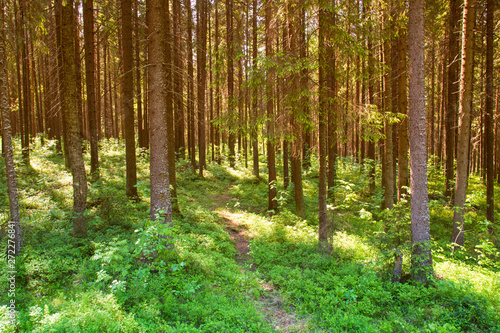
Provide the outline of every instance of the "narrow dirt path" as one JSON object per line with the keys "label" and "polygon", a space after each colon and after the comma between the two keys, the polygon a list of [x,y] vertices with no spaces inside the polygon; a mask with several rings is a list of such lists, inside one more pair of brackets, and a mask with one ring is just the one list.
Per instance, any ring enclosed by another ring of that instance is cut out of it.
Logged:
{"label": "narrow dirt path", "polygon": [[[289,332],[308,332],[308,321],[305,319],[300,319],[295,312],[285,310],[282,304],[282,300],[278,292],[273,285],[259,279],[259,282],[265,292],[257,302],[258,306],[261,310],[269,323],[276,332],[288,333]],[[226,226],[226,230],[234,242],[237,251],[235,259],[241,267],[242,271],[249,269],[253,271],[250,261],[250,254],[249,241],[252,236],[246,225],[242,221],[242,217],[240,213],[232,212],[226,209],[217,209],[213,211],[218,214]],[[220,204],[223,199],[232,199],[224,194],[214,200]]]}

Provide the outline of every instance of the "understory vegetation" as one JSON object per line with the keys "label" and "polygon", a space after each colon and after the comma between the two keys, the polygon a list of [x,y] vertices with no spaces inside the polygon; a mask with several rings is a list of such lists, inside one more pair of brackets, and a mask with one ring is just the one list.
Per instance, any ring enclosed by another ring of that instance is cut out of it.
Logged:
{"label": "understory vegetation", "polygon": [[[85,240],[73,238],[71,217],[72,199],[71,175],[64,167],[63,158],[55,152],[55,144],[33,145],[30,167],[25,166],[17,155],[17,176],[25,245],[17,260],[16,303],[19,311],[17,327],[10,326],[7,316],[8,292],[8,269],[4,250],[0,254],[0,326],[6,326],[6,332],[421,332],[500,332],[500,268],[498,244],[488,230],[485,214],[485,190],[481,176],[471,176],[467,201],[465,248],[455,250],[450,245],[453,209],[443,195],[443,170],[429,169],[429,193],[435,277],[428,287],[403,279],[402,283],[391,283],[392,265],[397,243],[404,259],[404,275],[409,273],[410,210],[407,202],[399,203],[392,212],[381,211],[382,190],[378,188],[374,194],[368,193],[368,176],[365,168],[351,159],[339,159],[334,201],[328,206],[334,222],[332,255],[317,251],[318,166],[315,157],[310,168],[304,172],[304,191],[307,217],[304,221],[294,214],[292,189],[283,190],[283,180],[278,178],[278,213],[273,215],[267,213],[267,189],[265,163],[261,163],[261,179],[256,179],[242,161],[233,170],[226,164],[209,163],[205,178],[198,177],[186,160],[179,160],[177,166],[178,194],[181,212],[175,215],[173,228],[149,220],[149,160],[147,151],[142,151],[138,157],[139,202],[129,200],[125,194],[124,143],[113,140],[101,144],[101,178],[90,185],[87,215],[90,236]],[[241,262],[234,259],[238,254],[220,212],[226,212],[240,223],[249,242],[249,259]],[[5,250],[9,210],[3,159],[0,164],[0,242]],[[272,309],[295,320],[295,325],[281,326],[273,318]]]}

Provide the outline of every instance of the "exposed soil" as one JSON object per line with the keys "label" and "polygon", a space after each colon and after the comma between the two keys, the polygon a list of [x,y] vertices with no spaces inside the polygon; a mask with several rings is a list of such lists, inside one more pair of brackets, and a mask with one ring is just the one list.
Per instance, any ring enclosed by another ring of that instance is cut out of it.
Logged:
{"label": "exposed soil", "polygon": [[[281,297],[273,285],[263,280],[259,280],[263,290],[265,291],[264,295],[257,301],[258,305],[269,323],[276,332],[308,332],[308,321],[305,319],[300,319],[294,311],[283,307]],[[230,211],[226,209],[219,209],[216,212],[222,219],[226,226],[226,230],[234,242],[237,251],[235,258],[242,270],[249,269],[253,269],[253,266],[248,266],[250,259],[250,255],[249,240],[251,239],[251,235],[247,228],[241,221],[241,215]],[[233,198],[227,195],[217,195],[213,198],[218,207],[224,207],[225,203]]]}

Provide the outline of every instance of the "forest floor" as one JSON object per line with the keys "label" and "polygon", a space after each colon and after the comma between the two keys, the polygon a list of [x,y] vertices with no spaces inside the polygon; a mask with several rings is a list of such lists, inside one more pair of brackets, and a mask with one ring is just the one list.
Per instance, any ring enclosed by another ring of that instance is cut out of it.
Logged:
{"label": "forest floor", "polygon": [[[429,169],[430,210],[435,279],[427,286],[412,283],[409,278],[409,206],[403,202],[390,212],[380,210],[381,187],[369,195],[367,170],[350,159],[339,159],[335,189],[337,200],[329,212],[335,214],[331,256],[317,249],[317,160],[313,158],[313,166],[303,174],[306,220],[294,215],[293,188],[282,189],[282,179],[278,177],[278,211],[271,215],[266,212],[267,192],[265,161],[261,161],[261,178],[255,178],[241,161],[236,168],[210,163],[203,179],[195,174],[186,160],[177,164],[178,195],[181,213],[174,215],[173,228],[149,219],[149,161],[147,152],[140,153],[137,166],[139,202],[129,200],[124,194],[124,143],[111,140],[101,146],[101,179],[89,183],[87,219],[90,237],[84,240],[71,237],[72,179],[51,140],[46,146],[34,145],[29,166],[23,165],[20,155],[16,155],[16,162],[24,241],[23,251],[16,261],[16,296],[9,298],[9,283],[0,283],[0,332],[63,332],[67,333],[136,332],[259,332],[500,332],[500,250],[488,233],[488,224],[484,222],[484,185],[479,176],[471,175],[468,198],[466,247],[455,252],[449,243],[450,220],[454,212],[442,195],[444,181],[440,170]],[[7,245],[8,200],[3,165],[0,160],[0,242]],[[400,249],[404,255],[404,283],[390,283],[395,238],[402,240]],[[7,281],[10,275],[4,251],[0,252],[0,281]],[[11,325],[8,315],[11,299],[16,301],[17,324]],[[401,233],[383,232],[387,225],[394,225]],[[377,167],[376,183],[380,185],[380,171]],[[500,221],[500,209],[496,207],[496,214]],[[496,195],[500,198],[500,188],[496,187]]]}
{"label": "forest floor", "polygon": [[[261,310],[266,320],[276,332],[308,332],[309,326],[308,319],[303,316],[299,317],[292,307],[285,309],[283,305],[282,297],[276,287],[261,278],[257,278],[262,290],[264,291],[260,298],[256,300],[257,308]],[[225,229],[231,237],[237,251],[235,257],[236,262],[240,265],[242,270],[255,270],[251,262],[249,242],[252,236],[244,222],[244,214],[232,212],[226,209],[216,209],[214,212],[219,215],[225,225]],[[231,198],[226,195],[214,195],[214,201],[218,207],[222,207],[226,206],[227,202],[238,198]]]}

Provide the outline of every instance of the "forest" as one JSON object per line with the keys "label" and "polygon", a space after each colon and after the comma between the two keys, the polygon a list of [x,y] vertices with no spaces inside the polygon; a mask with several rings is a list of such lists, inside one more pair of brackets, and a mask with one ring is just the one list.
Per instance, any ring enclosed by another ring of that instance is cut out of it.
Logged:
{"label": "forest", "polygon": [[500,206],[496,199],[500,193],[500,25],[496,0],[0,0],[0,113],[2,137],[0,167],[0,332],[500,332]]}

